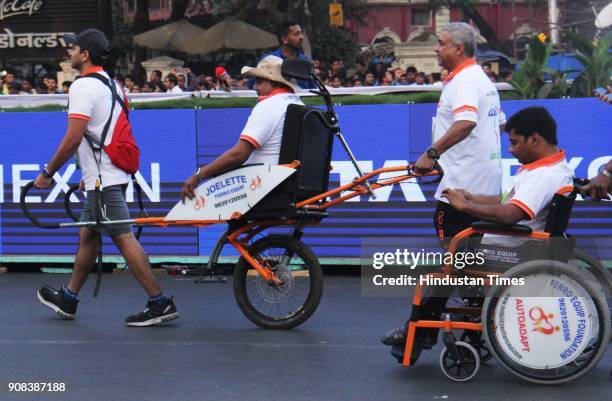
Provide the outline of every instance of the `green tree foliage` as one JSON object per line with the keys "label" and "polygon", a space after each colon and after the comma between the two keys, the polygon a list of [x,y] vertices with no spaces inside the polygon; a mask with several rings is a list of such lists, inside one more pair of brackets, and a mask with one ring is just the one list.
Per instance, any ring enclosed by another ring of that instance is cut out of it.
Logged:
{"label": "green tree foliage", "polygon": [[[563,96],[567,92],[566,73],[561,74],[557,71],[547,66],[548,59],[552,48],[539,40],[536,36],[532,36],[525,59],[520,68],[514,75],[510,83],[516,90],[517,97],[520,99],[531,99]],[[551,82],[546,82],[547,75]]]}
{"label": "green tree foliage", "polygon": [[570,31],[565,31],[566,36],[576,49],[576,58],[585,68],[582,74],[574,80],[570,93],[574,97],[591,97],[593,94],[593,90],[599,87],[605,87],[610,84],[610,77],[612,70],[612,58],[609,52],[610,44],[609,39],[612,35],[602,38],[594,45],[586,39]]}
{"label": "green tree foliage", "polygon": [[[359,52],[359,48],[347,29],[331,26],[329,18],[328,7],[329,1],[309,1],[309,7],[312,15],[310,19],[312,24],[311,28],[312,32],[311,40],[312,54],[313,58],[321,60],[327,63],[331,62],[335,58],[343,60],[345,64],[350,65],[354,63],[356,57]],[[362,21],[366,11],[364,0],[343,1],[345,20],[355,19],[358,23]]]}
{"label": "green tree foliage", "polygon": [[328,63],[337,58],[344,61],[348,65],[352,65],[359,51],[359,48],[352,39],[349,33],[345,30],[330,26],[321,26],[315,30],[312,40],[312,54],[313,58],[321,60]]}
{"label": "green tree foliage", "polygon": [[[311,0],[307,2],[303,0],[262,0],[258,2],[249,0],[211,0],[221,18],[232,16],[239,18],[269,31],[273,31],[277,23],[284,19],[290,19],[299,22],[311,41],[312,57],[328,62],[335,57],[341,58],[347,63],[352,63],[359,50],[348,30],[330,26],[328,10],[329,0]],[[365,0],[345,0],[342,2],[345,20],[353,20],[363,25],[365,15],[367,11],[367,4]]]}

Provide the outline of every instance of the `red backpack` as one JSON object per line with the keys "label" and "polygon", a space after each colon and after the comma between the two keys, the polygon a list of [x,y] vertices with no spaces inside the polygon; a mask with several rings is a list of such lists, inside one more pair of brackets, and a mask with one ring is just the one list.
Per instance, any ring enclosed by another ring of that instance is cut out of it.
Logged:
{"label": "red backpack", "polygon": [[[130,123],[128,119],[129,109],[126,96],[125,103],[117,93],[113,79],[107,79],[103,75],[96,73],[91,73],[82,78],[90,77],[97,79],[106,85],[111,91],[112,97],[111,110],[110,115],[104,127],[100,141],[87,134],[85,136],[94,152],[95,159],[95,150],[104,150],[109,157],[113,165],[127,173],[133,175],[139,170],[139,149],[133,137]],[[119,103],[122,109],[119,116],[112,135],[111,143],[104,147],[104,145],[112,120],[115,103]]]}

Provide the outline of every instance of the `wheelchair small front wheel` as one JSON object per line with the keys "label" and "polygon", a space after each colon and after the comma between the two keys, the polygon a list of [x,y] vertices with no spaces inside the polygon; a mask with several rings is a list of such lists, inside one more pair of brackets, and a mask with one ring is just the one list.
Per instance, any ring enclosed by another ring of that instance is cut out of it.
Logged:
{"label": "wheelchair small front wheel", "polygon": [[461,382],[465,382],[471,380],[477,373],[480,367],[480,358],[478,352],[473,346],[466,342],[460,341],[456,341],[454,344],[457,351],[456,355],[445,346],[441,353],[439,360],[440,366],[445,376],[454,381]]}
{"label": "wheelchair small front wheel", "polygon": [[465,330],[461,334],[458,341],[466,342],[473,346],[477,350],[479,354],[480,359],[482,363],[487,363],[494,357],[490,351],[487,347],[482,337],[480,332]]}
{"label": "wheelchair small front wheel", "polygon": [[233,278],[234,295],[240,309],[249,320],[260,327],[268,329],[291,329],[305,322],[316,311],[322,295],[323,287],[323,279],[322,270],[317,258],[307,245],[291,236],[266,236],[253,243],[248,249],[250,255],[264,267],[270,269],[280,281],[280,284],[271,283],[264,279],[242,256],[235,267]]}
{"label": "wheelchair small front wheel", "polygon": [[532,383],[553,385],[569,382],[582,376],[597,364],[604,355],[610,338],[610,317],[602,289],[586,277],[574,266],[551,260],[535,260],[518,265],[507,271],[501,278],[516,281],[511,284],[499,285],[491,289],[485,301],[482,314],[483,334],[486,343],[497,360],[514,375]]}

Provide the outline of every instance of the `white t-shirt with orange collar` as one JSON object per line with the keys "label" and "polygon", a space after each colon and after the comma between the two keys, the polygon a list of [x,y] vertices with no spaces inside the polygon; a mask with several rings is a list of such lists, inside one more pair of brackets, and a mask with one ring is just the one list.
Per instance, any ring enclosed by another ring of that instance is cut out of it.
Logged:
{"label": "white t-shirt with orange collar", "polygon": [[433,142],[441,138],[456,121],[470,121],[477,124],[467,138],[451,147],[440,156],[439,163],[445,173],[434,196],[438,200],[449,203],[441,194],[447,188],[464,189],[472,193],[493,196],[501,194],[502,171],[500,135],[499,126],[505,123],[505,116],[501,109],[499,95],[495,87],[474,59],[469,59],[453,70],[445,81],[432,128]]}
{"label": "white t-shirt with orange collar", "polygon": [[[515,205],[525,212],[528,218],[517,223],[528,226],[534,231],[544,232],[549,209],[554,195],[563,188],[573,186],[573,172],[566,160],[564,151],[560,151],[540,160],[521,166],[514,178],[514,185],[502,198],[503,205],[509,203]],[[524,238],[506,237],[488,234],[483,237],[482,244],[519,245],[526,240]]]}
{"label": "white t-shirt with orange collar", "polygon": [[261,97],[259,102],[253,109],[243,130],[239,138],[250,143],[255,149],[251,154],[245,164],[255,164],[259,163],[275,165],[278,164],[285,118],[287,107],[291,104],[295,104],[304,105],[298,96],[293,93],[283,89],[276,89],[267,96]]}
{"label": "white t-shirt with orange collar", "polygon": [[522,220],[517,223],[529,226],[534,231],[544,231],[549,208],[553,197],[561,188],[573,185],[573,172],[566,160],[564,151],[560,151],[550,156],[522,166],[514,177],[514,184],[510,191],[503,196],[502,203],[510,203],[519,207],[529,216],[529,220]]}
{"label": "white t-shirt with orange collar", "polygon": [[[111,93],[110,88],[97,79],[83,77],[78,79],[71,85],[69,93],[69,109],[68,118],[74,118],[88,121],[86,129],[87,134],[100,141],[104,127],[108,119],[111,110]],[[112,164],[111,160],[106,153],[102,151],[100,167],[96,162],[100,157],[100,151],[95,151],[95,158],[88,140],[83,138],[77,152],[77,158],[81,169],[86,191],[94,190],[99,171],[102,179],[101,186],[102,188],[114,185],[127,184],[129,180],[129,175]],[[121,112],[121,106],[116,102],[113,115],[105,141],[105,145],[110,144],[116,123]],[[84,72],[82,76],[96,72],[108,79],[109,75],[98,66]],[[118,95],[127,103],[126,97],[120,85],[113,79]]]}

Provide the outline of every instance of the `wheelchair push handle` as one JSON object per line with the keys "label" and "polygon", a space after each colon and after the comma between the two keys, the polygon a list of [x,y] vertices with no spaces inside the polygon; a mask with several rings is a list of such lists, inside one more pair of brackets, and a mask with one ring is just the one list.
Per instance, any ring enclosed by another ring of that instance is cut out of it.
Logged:
{"label": "wheelchair push handle", "polygon": [[580,193],[581,188],[588,185],[589,183],[590,185],[590,181],[589,179],[579,178],[574,178],[574,184],[575,190],[573,190],[577,193]]}
{"label": "wheelchair push handle", "polygon": [[46,223],[39,220],[32,214],[28,207],[26,202],[26,198],[28,193],[34,186],[34,181],[30,181],[22,190],[20,196],[20,207],[25,216],[36,226],[40,228],[47,229],[53,229],[60,228],[60,223]]}
{"label": "wheelchair push handle", "polygon": [[73,212],[69,214],[73,222],[59,222],[49,223],[43,222],[36,218],[30,210],[26,202],[26,198],[29,192],[34,186],[33,180],[23,187],[20,197],[20,207],[25,216],[37,227],[47,229],[70,228],[79,228],[83,227],[94,228],[99,228],[107,226],[130,224],[135,224],[138,222],[134,219],[118,220],[109,220],[93,221],[81,222],[76,220],[76,216]]}
{"label": "wheelchair push handle", "polygon": [[[362,178],[364,175],[358,164],[356,159],[342,133],[339,126],[339,120],[334,108],[331,95],[325,86],[313,72],[310,72],[310,78],[314,81],[318,88],[318,91],[309,91],[315,93],[323,98],[327,109],[327,113],[325,121],[326,125],[330,128],[339,140],[357,173],[359,178]],[[365,187],[372,199],[376,199],[376,195],[368,182],[364,182]]]}

